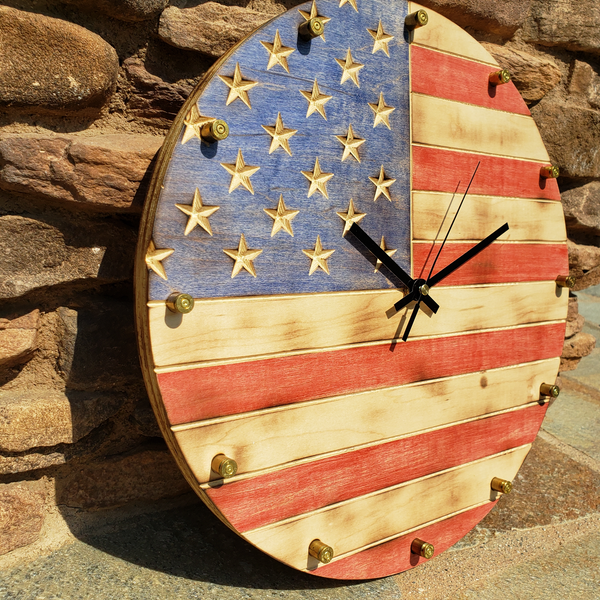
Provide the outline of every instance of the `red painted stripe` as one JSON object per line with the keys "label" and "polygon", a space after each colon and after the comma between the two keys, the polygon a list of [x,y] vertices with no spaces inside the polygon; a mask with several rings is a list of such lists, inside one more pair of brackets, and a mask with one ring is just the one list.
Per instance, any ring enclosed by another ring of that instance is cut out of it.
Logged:
{"label": "red painted stripe", "polygon": [[530,112],[520,94],[512,82],[502,85],[494,86],[489,83],[489,73],[500,70],[480,63],[416,46],[411,46],[411,87],[413,92],[475,105],[529,116]]}
{"label": "red painted stripe", "polygon": [[[443,281],[440,285],[457,285],[555,280],[558,275],[567,275],[569,270],[567,244],[512,244],[494,243]],[[413,243],[414,273],[416,277],[427,278],[441,244],[433,244]],[[475,243],[446,244],[435,266],[436,273],[473,247]],[[498,227],[504,223],[497,223]]]}
{"label": "red painted stripe", "polygon": [[412,145],[413,174],[412,190],[450,192],[454,192],[459,181],[463,179],[461,189],[466,185],[465,174],[471,174],[480,160],[481,165],[470,189],[470,194],[539,199],[561,200],[558,185],[555,179],[544,179],[540,177],[540,170],[544,163],[531,162],[515,159],[482,155],[472,153],[452,151],[439,148]]}
{"label": "red painted stripe", "polygon": [[[534,441],[547,409],[545,404],[443,429],[396,441],[355,451],[210,489],[206,492],[230,523],[240,532],[246,531],[408,481],[496,454]],[[301,488],[302,494],[292,493]]]}
{"label": "red painted stripe", "polygon": [[439,555],[460,540],[484,518],[497,503],[493,502],[470,510],[451,518],[426,527],[407,535],[321,567],[312,572],[312,574],[328,578],[343,579],[373,579],[387,576],[409,570],[427,560],[411,553],[410,547],[413,540],[417,538],[433,544],[435,549],[435,556]]}
{"label": "red painted stripe", "polygon": [[431,339],[414,340],[392,346],[387,342],[379,345],[253,361],[158,374],[158,380],[170,424],[187,423],[204,419],[247,412],[265,408],[373,389],[377,389],[556,357],[562,354],[565,324],[549,324],[540,326]]}

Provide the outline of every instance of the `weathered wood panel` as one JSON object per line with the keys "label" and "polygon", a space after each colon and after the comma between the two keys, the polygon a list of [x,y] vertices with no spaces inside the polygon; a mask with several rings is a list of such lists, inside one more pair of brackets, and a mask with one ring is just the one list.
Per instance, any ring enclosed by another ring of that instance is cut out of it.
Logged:
{"label": "weathered wood panel", "polygon": [[180,449],[200,483],[211,480],[210,464],[215,455],[222,453],[237,461],[239,475],[279,466],[308,457],[321,455],[446,425],[525,405],[539,399],[539,390],[542,383],[555,380],[556,363],[552,360],[516,368],[490,371],[412,385],[366,392],[268,410],[260,413],[173,427]]}
{"label": "weathered wood panel", "polygon": [[291,521],[244,533],[245,537],[254,544],[293,567],[303,569],[312,567],[315,563],[308,558],[307,550],[311,541],[317,538],[332,546],[336,554],[340,555],[400,534],[404,531],[489,500],[496,494],[490,488],[491,478],[498,477],[512,481],[530,448],[526,446],[510,452],[461,467],[375,494],[359,498]]}
{"label": "weathered wood panel", "polygon": [[413,46],[411,50],[411,90],[414,92],[469,104],[530,116],[530,111],[516,88],[512,82],[498,86],[494,86],[489,83],[489,74],[499,69],[488,65],[433,51],[429,49]]}
{"label": "weathered wood panel", "polygon": [[[296,355],[157,374],[164,403],[171,425],[253,411],[342,394],[351,394],[362,390],[377,389],[542,360],[558,357],[562,352],[565,329],[564,323],[487,332],[435,339],[413,340],[393,346],[387,343],[313,354]],[[553,367],[558,370],[558,358]]]}
{"label": "weathered wood panel", "polygon": [[[469,194],[451,231],[448,241],[473,240],[480,240],[489,235],[492,223],[509,222],[510,230],[499,239],[514,241],[566,242],[566,230],[562,205],[553,201],[530,200],[492,196],[481,196]],[[412,203],[413,241],[443,239],[448,229],[461,198],[460,194],[456,195],[452,203],[452,193],[426,192],[412,192]]]}
{"label": "weathered wood panel", "polygon": [[[155,365],[162,366],[203,361],[248,357],[302,350],[330,348],[352,344],[394,339],[403,313],[387,319],[386,313],[401,296],[398,292],[375,291],[358,293],[340,294],[197,301],[196,306],[190,314],[184,316],[173,314],[164,306],[151,306],[150,311],[150,328]],[[443,335],[491,328],[510,327],[565,318],[569,292],[557,290],[554,281],[500,286],[477,286],[461,288],[436,288],[432,296],[440,305],[439,313],[430,317],[422,313],[413,327],[413,337]]]}
{"label": "weathered wood panel", "polygon": [[[532,160],[549,162],[549,158],[533,118],[517,114],[508,113],[419,94],[412,93],[412,122],[413,142],[419,144]],[[455,175],[469,177],[473,169],[462,174],[455,169]]]}
{"label": "weathered wood panel", "polygon": [[482,505],[418,529],[409,534],[345,557],[339,559],[327,565],[322,565],[312,573],[319,576],[340,579],[366,579],[383,577],[393,573],[403,572],[427,561],[426,559],[411,553],[411,543],[416,538],[429,541],[435,548],[435,557],[452,546],[478,524],[496,505],[497,501],[493,501]]}
{"label": "weathered wood panel", "polygon": [[476,460],[533,442],[547,409],[547,404],[532,406],[522,409],[425,433],[420,435],[344,453],[284,469],[206,489],[207,494],[219,506],[222,513],[238,531],[243,532],[395,485]]}
{"label": "weathered wood panel", "polygon": [[464,190],[472,173],[479,162],[481,163],[470,190],[470,195],[485,195],[507,197],[535,198],[560,201],[558,185],[555,179],[544,179],[539,176],[541,167],[550,163],[546,161],[533,162],[504,157],[480,155],[447,149],[413,145],[413,190],[448,192],[454,193],[460,180]]}

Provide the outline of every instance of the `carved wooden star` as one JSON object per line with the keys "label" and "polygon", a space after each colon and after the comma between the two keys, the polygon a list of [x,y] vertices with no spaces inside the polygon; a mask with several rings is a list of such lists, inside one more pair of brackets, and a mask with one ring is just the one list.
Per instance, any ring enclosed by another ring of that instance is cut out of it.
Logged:
{"label": "carved wooden star", "polygon": [[388,45],[390,41],[395,37],[384,32],[382,24],[380,19],[377,31],[368,29],[366,30],[370,33],[374,40],[374,44],[372,52],[373,54],[379,51],[384,52],[388,57],[390,56],[389,51]]}
{"label": "carved wooden star", "polygon": [[285,205],[282,194],[281,193],[276,209],[263,209],[274,221],[271,234],[271,238],[279,231],[282,229],[293,237],[293,231],[291,221],[299,214],[299,210],[288,209]]}
{"label": "carved wooden star", "polygon": [[201,116],[197,104],[194,104],[184,119],[184,123],[186,127],[182,137],[181,144],[184,144],[194,137],[196,137],[201,140],[201,129],[205,124],[214,122],[217,118]]}
{"label": "carved wooden star", "polygon": [[312,91],[306,91],[300,90],[300,92],[308,102],[308,107],[306,117],[307,118],[316,111],[327,121],[324,105],[333,97],[321,93],[318,86],[317,79],[315,78]]}
{"label": "carved wooden star", "polygon": [[337,212],[337,215],[345,222],[343,231],[342,236],[345,236],[350,229],[354,223],[357,223],[365,217],[367,213],[356,212],[352,199],[351,198],[349,205],[348,211],[344,213],[345,212]]}
{"label": "carved wooden star", "polygon": [[221,163],[221,166],[232,176],[229,188],[229,194],[241,185],[254,195],[254,192],[250,177],[256,173],[260,168],[259,166],[250,166],[245,164],[241,150],[239,149],[235,164],[229,164]]}
{"label": "carved wooden star", "polygon": [[155,246],[153,241],[151,239],[145,259],[146,265],[159,276],[165,280],[167,280],[167,276],[164,268],[161,262],[163,260],[170,256],[175,251],[172,249],[157,249]]}
{"label": "carved wooden star", "polygon": [[315,161],[315,165],[312,172],[306,171],[300,171],[310,182],[309,191],[307,197],[310,198],[318,190],[325,198],[329,198],[326,186],[327,181],[333,177],[333,173],[326,173],[321,171],[318,156]]}
{"label": "carved wooden star", "polygon": [[357,1],[355,0],[340,0],[339,5],[340,8],[346,4],[349,4],[354,8],[356,12],[358,12]]}
{"label": "carved wooden star", "polygon": [[[332,19],[318,14],[318,11],[315,0],[313,0],[311,7],[310,13],[299,9],[299,13],[303,16],[306,21],[308,21],[313,18],[319,17],[324,25]],[[325,37],[323,32],[320,37],[325,41]]]}
{"label": "carved wooden star", "polygon": [[350,78],[354,82],[357,87],[360,87],[358,75],[359,70],[365,66],[363,64],[357,63],[353,60],[350,49],[348,49],[347,54],[345,60],[341,59],[335,59],[338,64],[342,69],[341,85]]}
{"label": "carved wooden star", "polygon": [[233,78],[219,75],[219,78],[230,88],[226,103],[227,106],[238,98],[241,100],[250,108],[251,108],[250,100],[248,95],[248,91],[259,83],[257,82],[243,79],[239,65],[237,62],[236,65]]}
{"label": "carved wooden star", "polygon": [[294,48],[283,46],[281,42],[279,31],[277,30],[272,44],[267,42],[261,41],[261,44],[266,48],[269,53],[269,59],[267,69],[268,70],[278,64],[281,65],[289,74],[289,69],[287,61],[287,57],[294,52]]}
{"label": "carved wooden star", "polygon": [[373,127],[375,128],[378,124],[383,123],[391,130],[391,127],[389,121],[389,115],[396,109],[392,107],[386,105],[383,97],[383,93],[381,91],[379,99],[378,104],[372,103],[368,103],[370,107],[374,113],[374,123]]}
{"label": "carved wooden star", "polygon": [[269,153],[270,154],[280,147],[281,147],[292,157],[292,153],[289,144],[289,139],[298,132],[296,130],[284,128],[280,112],[278,115],[276,122],[275,127],[267,126],[261,126],[272,138]]}
{"label": "carved wooden star", "polygon": [[305,255],[311,258],[311,264],[309,272],[311,276],[316,270],[320,268],[328,274],[330,274],[329,268],[326,260],[336,251],[334,250],[323,250],[320,238],[318,234],[314,250],[302,250]]}
{"label": "carved wooden star", "polygon": [[[387,249],[385,241],[384,236],[382,236],[380,244],[380,248],[390,257],[392,257],[397,251],[397,249]],[[378,272],[381,266],[382,266],[382,262],[378,259],[377,258],[375,267],[374,272]]]}
{"label": "carved wooden star", "polygon": [[232,272],[231,278],[236,277],[242,270],[245,270],[255,277],[257,276],[253,262],[264,250],[248,249],[244,234],[241,234],[240,242],[237,249],[225,249],[222,251],[235,261]]}
{"label": "carved wooden star", "polygon": [[392,201],[389,190],[390,186],[397,180],[395,179],[387,179],[385,174],[383,164],[380,170],[379,178],[369,177],[369,179],[376,187],[374,200],[375,202],[382,193],[390,202]]}
{"label": "carved wooden star", "polygon": [[198,225],[201,227],[212,236],[212,229],[208,218],[221,207],[217,206],[213,206],[203,205],[201,196],[198,188],[196,188],[192,205],[175,204],[175,206],[185,214],[189,216],[185,229],[184,234],[186,236]]}
{"label": "carved wooden star", "polygon": [[355,137],[351,123],[346,136],[334,136],[344,145],[344,149],[342,158],[342,162],[346,160],[350,156],[360,163],[360,158],[358,148],[367,140]]}

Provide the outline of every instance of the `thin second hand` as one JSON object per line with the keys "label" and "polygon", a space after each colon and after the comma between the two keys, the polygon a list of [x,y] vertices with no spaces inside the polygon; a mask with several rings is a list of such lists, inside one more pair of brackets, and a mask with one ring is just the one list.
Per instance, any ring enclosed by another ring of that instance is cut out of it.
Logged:
{"label": "thin second hand", "polygon": [[427,280],[428,281],[430,280],[434,269],[438,259],[445,244],[449,236],[453,226],[460,211],[466,197],[476,174],[480,165],[480,160],[477,165],[465,192],[458,208],[453,219],[443,242],[438,252],[430,270]]}

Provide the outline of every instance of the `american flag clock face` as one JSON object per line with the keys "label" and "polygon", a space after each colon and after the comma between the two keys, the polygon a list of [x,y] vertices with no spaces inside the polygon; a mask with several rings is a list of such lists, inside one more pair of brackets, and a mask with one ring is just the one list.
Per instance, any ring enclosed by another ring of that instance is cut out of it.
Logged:
{"label": "american flag clock face", "polygon": [[246,541],[291,567],[323,577],[346,579],[376,578],[409,569],[447,549],[474,527],[509,490],[542,422],[559,368],[568,302],[566,232],[554,170],[529,111],[508,76],[479,43],[447,19],[412,2],[373,0],[316,0],[282,14],[246,38],[217,63],[187,101],[160,153],[142,225],[136,272],[139,338],[146,383],[163,433],[188,481],[213,511]]}

